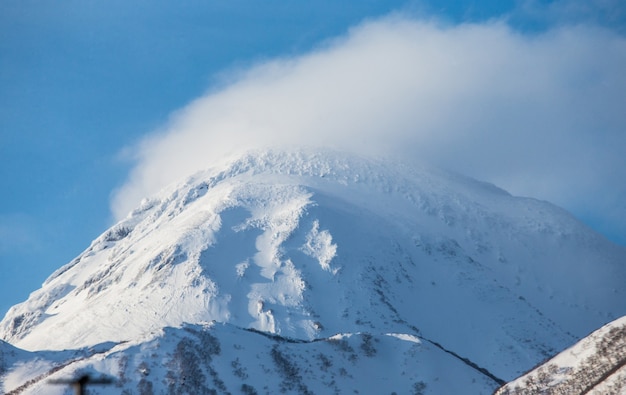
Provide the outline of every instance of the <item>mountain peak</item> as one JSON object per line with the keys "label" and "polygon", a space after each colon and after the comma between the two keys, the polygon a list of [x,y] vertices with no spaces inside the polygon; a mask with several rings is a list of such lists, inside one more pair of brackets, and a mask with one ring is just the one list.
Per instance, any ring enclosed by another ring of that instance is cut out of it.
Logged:
{"label": "mountain peak", "polygon": [[419,168],[383,159],[364,158],[331,151],[302,150],[298,151],[255,151],[236,156],[144,200],[136,210],[95,240],[87,250],[52,275],[27,301],[12,308],[0,324],[0,338],[27,350],[82,348],[106,342],[146,341],[160,335],[163,327],[179,328],[185,324],[217,323],[300,342],[320,341],[341,334],[401,334],[403,339],[414,337],[489,373],[488,381],[513,378],[610,319],[626,313],[624,250],[590,231],[562,210],[538,200],[514,197],[491,185],[423,166]]}

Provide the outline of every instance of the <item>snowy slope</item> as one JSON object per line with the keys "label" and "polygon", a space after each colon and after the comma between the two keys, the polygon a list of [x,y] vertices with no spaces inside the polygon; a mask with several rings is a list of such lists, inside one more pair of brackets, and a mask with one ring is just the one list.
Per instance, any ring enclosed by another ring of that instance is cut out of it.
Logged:
{"label": "snowy slope", "polygon": [[574,345],[530,372],[499,389],[496,395],[527,395],[540,393],[545,394],[626,394],[626,316],[604,326],[578,342]]}
{"label": "snowy slope", "polygon": [[[589,230],[561,209],[537,200],[513,197],[496,187],[434,169],[418,168],[330,152],[268,152],[239,155],[218,167],[204,171],[150,199],[99,238],[79,257],[53,274],[27,301],[12,308],[0,324],[0,339],[30,351],[78,349],[106,342],[150,342],[162,335],[162,327],[178,328],[184,323],[216,322],[309,342],[343,333],[365,333],[388,342],[400,342],[383,336],[392,332],[420,338],[428,350],[417,363],[429,365],[441,354],[464,365],[467,377],[478,372],[490,382],[482,389],[494,389],[504,380],[511,380],[603,324],[626,313],[626,251]],[[447,367],[436,373],[444,379]]]}
{"label": "snowy slope", "polygon": [[[321,394],[366,393],[461,393],[490,394],[493,383],[475,370],[469,369],[460,361],[432,345],[422,343],[414,337],[395,334],[344,334],[313,342],[287,340],[223,324],[208,325],[186,325],[182,328],[164,328],[157,336],[146,342],[116,345],[103,352],[72,360],[48,375],[43,375],[19,389],[8,385],[4,389],[10,394],[63,394],[67,387],[50,384],[53,380],[66,379],[86,374],[96,377],[116,377],[114,385],[89,387],[99,394],[141,393],[207,394],[214,390],[218,393],[268,394],[287,393]],[[13,376],[23,372],[12,372],[6,376],[5,383],[19,383]],[[445,375],[454,375],[455,381],[445,381]]]}
{"label": "snowy slope", "polygon": [[[34,385],[40,389],[32,393],[47,393],[49,389],[48,378],[79,361],[91,358],[95,355],[103,353],[115,345],[114,343],[105,343],[78,350],[50,351],[44,351],[30,352],[18,349],[0,340],[0,393],[21,393],[25,390],[28,394],[30,388]],[[46,390],[41,390],[42,384]]]}

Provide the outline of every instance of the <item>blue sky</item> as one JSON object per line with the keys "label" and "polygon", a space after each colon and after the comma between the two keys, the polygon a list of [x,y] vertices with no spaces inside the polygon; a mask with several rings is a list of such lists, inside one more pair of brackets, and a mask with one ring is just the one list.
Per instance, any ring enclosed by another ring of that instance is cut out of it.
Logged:
{"label": "blue sky", "polygon": [[[392,138],[391,152],[401,147],[427,147],[435,163],[499,185],[516,194],[547,199],[567,209],[612,240],[626,245],[626,158],[626,121],[624,117],[626,50],[624,44],[626,9],[619,1],[358,1],[192,1],[181,3],[172,1],[75,1],[45,2],[8,0],[0,3],[0,173],[3,187],[0,196],[0,314],[35,290],[52,271],[74,258],[142,196],[204,164],[180,161],[186,150],[163,153],[165,147],[214,142],[220,135],[195,131],[193,124],[212,125],[203,115],[235,96],[239,111],[255,112],[259,93],[278,106],[291,84],[305,84],[304,91],[323,98],[328,92],[306,87],[343,82],[341,66],[358,73],[368,64],[381,86],[344,79],[365,96],[387,97],[387,112],[367,125],[395,125],[390,134],[358,129],[363,125],[346,115],[352,110],[367,111],[366,107],[344,108],[331,123],[314,124],[327,130],[346,125],[356,132],[332,143],[338,145],[363,139],[365,145]],[[423,74],[440,83],[433,88],[426,104],[418,93],[404,89],[403,80],[387,81],[398,61],[410,51],[417,51],[405,63],[419,70],[426,55],[451,74],[425,68]],[[436,111],[459,114],[457,123],[435,118],[422,126],[402,110],[406,103],[432,105]],[[273,129],[306,127],[288,119],[263,119]],[[288,96],[291,113],[306,116],[301,107],[306,100]],[[306,137],[267,132],[275,139],[311,143]],[[457,55],[464,67],[454,69],[441,53]],[[497,115],[474,116],[481,109],[497,106]],[[443,131],[434,136],[413,132],[420,127]],[[223,138],[213,154],[227,151],[231,142]],[[483,70],[495,64],[484,60],[497,60],[502,66],[487,75]],[[374,65],[376,58],[389,59],[389,64]],[[247,129],[237,136],[252,137]],[[500,104],[504,97],[513,109]],[[281,71],[277,77],[268,69]]]}

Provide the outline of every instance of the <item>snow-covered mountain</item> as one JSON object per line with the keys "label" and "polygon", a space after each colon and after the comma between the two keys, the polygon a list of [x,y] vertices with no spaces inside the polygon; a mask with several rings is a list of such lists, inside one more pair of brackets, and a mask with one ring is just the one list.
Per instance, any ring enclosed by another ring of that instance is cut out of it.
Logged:
{"label": "snow-covered mountain", "polygon": [[530,395],[539,393],[548,395],[557,394],[592,394],[596,395],[617,394],[626,394],[626,316],[604,326],[578,342],[574,345],[530,372],[499,389],[495,395]]}
{"label": "snow-covered mountain", "polygon": [[[116,388],[98,387],[99,393],[207,393],[344,392],[489,393],[614,318],[626,314],[626,250],[607,241],[552,204],[531,199],[514,197],[494,186],[437,170],[357,157],[334,151],[258,151],[236,156],[154,196],[96,240],[83,254],[51,275],[27,301],[12,308],[0,324],[0,339],[24,350],[18,362],[8,363],[2,379],[5,391],[39,392],[51,377],[68,377],[84,371],[117,378]],[[29,363],[45,367],[27,375]]]}

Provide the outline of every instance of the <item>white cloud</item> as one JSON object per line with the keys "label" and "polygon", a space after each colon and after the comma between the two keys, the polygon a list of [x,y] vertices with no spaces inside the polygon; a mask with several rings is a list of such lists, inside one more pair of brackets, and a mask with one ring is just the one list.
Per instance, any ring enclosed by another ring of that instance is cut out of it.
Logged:
{"label": "white cloud", "polygon": [[[476,178],[491,181],[514,193],[543,198],[567,207],[598,203],[597,194],[607,196],[605,202],[626,198],[626,110],[626,39],[611,31],[587,25],[563,26],[543,33],[520,34],[500,21],[452,26],[395,16],[357,26],[347,35],[311,53],[299,57],[265,62],[231,77],[228,84],[201,97],[173,115],[169,124],[137,146],[137,163],[126,184],[115,194],[111,208],[119,219],[138,204],[140,199],[232,152],[251,147],[300,145],[327,146],[364,153],[391,154],[425,159]],[[626,223],[626,214],[622,208],[617,215]]]}

